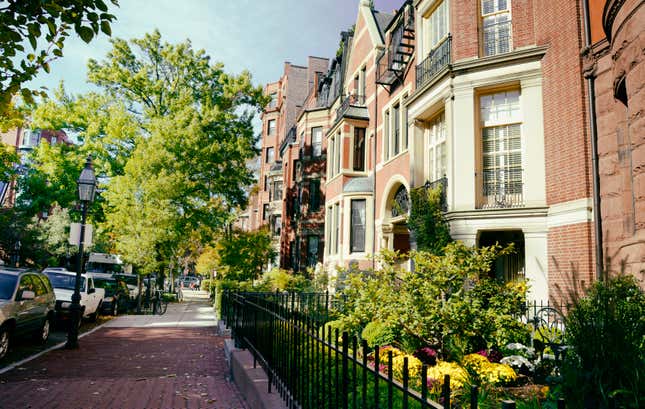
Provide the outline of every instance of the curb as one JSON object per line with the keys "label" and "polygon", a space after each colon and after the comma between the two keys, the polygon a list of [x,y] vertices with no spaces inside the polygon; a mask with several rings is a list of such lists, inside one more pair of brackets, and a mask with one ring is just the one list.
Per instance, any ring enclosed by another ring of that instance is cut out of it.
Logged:
{"label": "curb", "polygon": [[228,366],[230,379],[237,387],[251,409],[288,409],[280,394],[275,391],[272,393],[268,393],[268,376],[260,365],[255,365],[253,356],[248,350],[236,348],[234,342],[231,338],[226,338],[224,347],[226,360]]}
{"label": "curb", "polygon": [[[2,368],[0,368],[0,374],[3,374],[12,370],[24,364],[36,359],[41,356],[54,350],[62,348],[66,343],[66,341],[63,341],[35,354]],[[100,329],[111,321],[106,321],[106,322],[93,328],[90,330],[81,334],[79,334],[78,339],[80,339]]]}

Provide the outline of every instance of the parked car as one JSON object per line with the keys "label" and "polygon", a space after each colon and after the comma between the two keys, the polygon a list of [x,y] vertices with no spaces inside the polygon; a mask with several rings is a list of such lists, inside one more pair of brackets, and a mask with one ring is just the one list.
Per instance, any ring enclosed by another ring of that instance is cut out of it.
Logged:
{"label": "parked car", "polygon": [[108,314],[115,316],[122,311],[127,311],[130,299],[130,293],[126,283],[122,280],[114,277],[112,274],[98,273],[93,273],[94,277],[94,283],[95,287],[104,289],[105,293],[102,303],[102,308],[101,313]]}
{"label": "parked car", "polygon": [[[60,320],[65,320],[70,318],[71,298],[75,288],[76,273],[64,270],[47,268],[43,272],[49,279],[56,295],[56,317]],[[105,295],[104,289],[95,287],[94,280],[94,276],[91,272],[81,275],[80,292],[81,298],[80,302],[81,308],[81,318],[88,318],[93,321],[96,320],[101,311],[103,299]]]}
{"label": "parked car", "polygon": [[44,343],[49,338],[50,327],[53,320],[56,301],[54,291],[47,276],[34,271],[4,267],[0,267],[0,360],[4,357],[9,349],[10,341],[19,336],[32,335],[37,342]]}

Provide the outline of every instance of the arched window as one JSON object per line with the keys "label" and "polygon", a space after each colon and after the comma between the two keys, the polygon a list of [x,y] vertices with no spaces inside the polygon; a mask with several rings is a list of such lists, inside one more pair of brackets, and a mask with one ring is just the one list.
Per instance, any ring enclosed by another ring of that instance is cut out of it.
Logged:
{"label": "arched window", "polygon": [[391,213],[392,217],[396,217],[407,214],[409,211],[409,196],[407,190],[403,184],[397,190],[394,196],[392,206]]}

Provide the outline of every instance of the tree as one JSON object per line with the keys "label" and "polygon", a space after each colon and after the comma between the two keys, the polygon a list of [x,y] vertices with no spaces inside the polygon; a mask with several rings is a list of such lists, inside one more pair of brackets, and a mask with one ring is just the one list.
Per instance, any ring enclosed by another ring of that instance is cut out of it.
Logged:
{"label": "tree", "polygon": [[15,179],[16,173],[15,167],[19,162],[19,157],[15,149],[15,148],[0,142],[0,183],[8,183]]}
{"label": "tree", "polygon": [[[23,87],[24,83],[34,78],[41,69],[49,73],[49,64],[54,60],[63,56],[64,42],[73,30],[84,41],[88,43],[101,32],[111,36],[111,24],[116,17],[108,12],[108,7],[105,0],[13,0],[0,4],[0,117],[5,116],[6,110],[14,96],[19,93],[27,103],[32,101],[34,95],[45,95],[43,91],[35,91]],[[113,5],[118,6],[118,0],[109,0]],[[31,46],[31,52],[26,51]]]}
{"label": "tree", "polygon": [[229,236],[226,236],[219,241],[216,248],[224,274],[224,278],[232,280],[241,281],[254,280],[261,276],[263,268],[268,262],[276,257],[277,253],[273,247],[271,233],[266,229],[249,232],[238,231]]}
{"label": "tree", "polygon": [[214,232],[226,225],[234,209],[246,201],[245,186],[254,182],[254,176],[245,164],[258,153],[251,120],[256,112],[267,103],[260,87],[252,87],[250,74],[244,72],[238,76],[226,74],[221,63],[213,64],[203,50],[194,50],[189,41],[174,45],[162,42],[160,33],[156,31],[141,38],[128,41],[117,39],[112,41],[113,47],[103,62],[89,61],[88,79],[104,92],[74,97],[65,96],[64,91],[59,92],[56,101],[46,103],[35,111],[34,116],[39,126],[73,129],[84,141],[83,149],[95,153],[103,171],[100,175],[105,187],[105,228],[125,260],[141,267],[142,271],[155,271],[178,252],[177,245],[194,231],[202,230],[204,243],[210,241]]}
{"label": "tree", "polygon": [[357,332],[369,322],[376,321],[401,332],[407,337],[442,351],[446,355],[457,359],[465,353],[493,347],[500,347],[509,342],[524,341],[528,334],[527,327],[516,319],[525,306],[526,284],[520,281],[504,283],[488,277],[491,264],[498,256],[508,253],[512,248],[503,249],[499,246],[477,248],[469,247],[458,241],[447,245],[441,255],[415,251],[410,253],[415,266],[415,271],[408,271],[400,267],[397,254],[387,251],[382,253],[381,268],[369,274],[359,273],[350,275],[348,286],[343,292],[346,297],[343,320],[346,327]]}

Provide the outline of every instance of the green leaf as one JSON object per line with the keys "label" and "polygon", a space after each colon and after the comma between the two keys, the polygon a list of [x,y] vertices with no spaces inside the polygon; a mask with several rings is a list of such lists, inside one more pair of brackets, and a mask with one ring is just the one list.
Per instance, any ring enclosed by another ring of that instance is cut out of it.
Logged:
{"label": "green leaf", "polygon": [[54,48],[52,52],[55,56],[59,57],[63,57],[63,54],[61,50],[57,48]]}
{"label": "green leaf", "polygon": [[49,63],[45,62],[44,62],[42,66],[43,66],[43,70],[47,73],[50,73],[50,68]]}
{"label": "green leaf", "polygon": [[107,5],[101,0],[96,0],[96,7],[100,10],[104,12],[106,12],[108,9]]}
{"label": "green leaf", "polygon": [[84,26],[80,26],[76,31],[84,42],[89,43],[92,39],[94,37],[94,33],[92,29],[89,27]]}
{"label": "green leaf", "polygon": [[105,34],[109,36],[111,36],[112,33],[110,24],[108,23],[110,22],[103,20],[105,21],[101,21],[101,31]]}
{"label": "green leaf", "polygon": [[29,35],[28,38],[29,41],[31,45],[34,50],[37,48],[37,40],[33,35]]}

